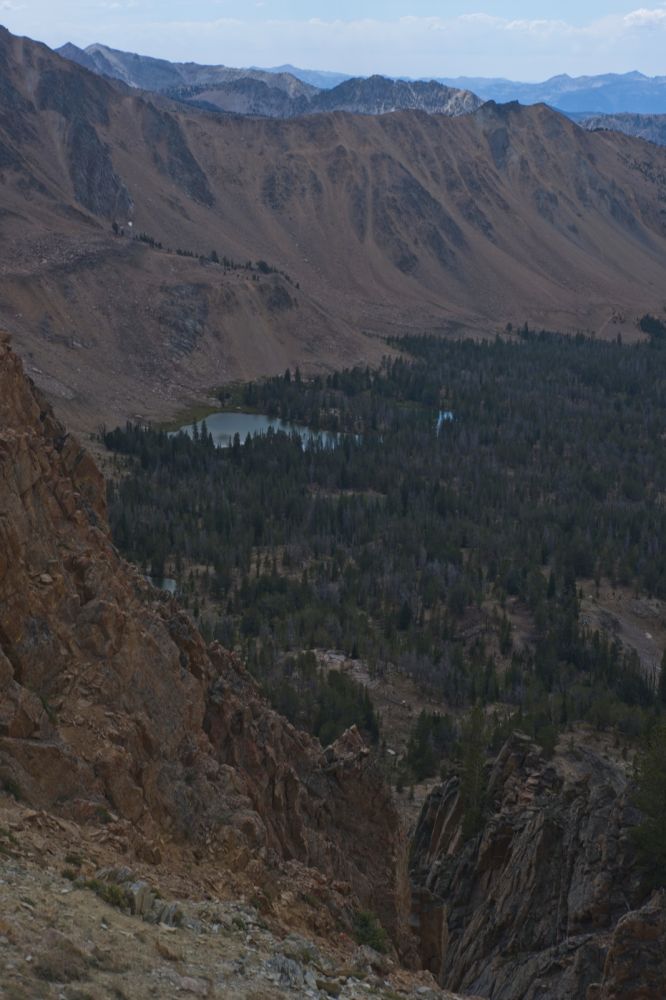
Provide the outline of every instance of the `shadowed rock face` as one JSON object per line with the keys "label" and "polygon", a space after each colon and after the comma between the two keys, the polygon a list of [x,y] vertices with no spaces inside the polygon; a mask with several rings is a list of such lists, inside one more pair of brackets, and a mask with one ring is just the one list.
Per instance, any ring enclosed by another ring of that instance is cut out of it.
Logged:
{"label": "shadowed rock face", "polygon": [[133,203],[126,187],[114,171],[109,150],[100,140],[95,128],[86,121],[75,119],[69,128],[67,139],[67,153],[72,183],[76,199],[78,203],[97,215],[109,218],[124,217],[131,215]]}
{"label": "shadowed rock face", "polygon": [[161,111],[149,104],[144,104],[144,114],[143,133],[146,144],[152,151],[154,161],[161,173],[171,178],[189,197],[206,206],[211,207],[214,201],[206,176],[192,154],[178,122],[171,114]]}
{"label": "shadowed rock face", "polygon": [[0,341],[0,781],[18,787],[25,801],[82,823],[108,811],[133,824],[136,852],[149,857],[158,843],[219,845],[274,864],[292,860],[320,869],[325,875],[350,882],[357,897],[379,914],[398,942],[406,945],[407,878],[405,841],[391,796],[358,732],[352,730],[328,750],[272,712],[239,662],[217,644],[208,648],[186,614],[121,560],[110,541],[105,518],[104,482],[92,459],[63,428],[27,380],[6,341]]}
{"label": "shadowed rock face", "polygon": [[[414,839],[412,857],[415,921],[420,927],[422,960],[445,987],[499,1000],[579,1000],[589,987],[602,981],[605,962],[611,980],[619,963],[612,957],[632,933],[632,923],[623,930],[619,920],[642,901],[629,830],[638,817],[627,798],[627,765],[578,741],[575,749],[562,745],[551,763],[528,738],[517,734],[505,745],[490,773],[488,794],[492,812],[481,834],[464,844],[461,839],[461,808],[457,778],[436,789],[425,804]],[[610,992],[600,996],[626,996]]]}
{"label": "shadowed rock face", "polygon": [[49,65],[48,60],[40,60],[41,70],[36,90],[36,98],[39,109],[43,111],[54,111],[70,121],[83,120],[97,124],[108,125],[109,121],[108,107],[103,94],[86,75],[75,73]]}

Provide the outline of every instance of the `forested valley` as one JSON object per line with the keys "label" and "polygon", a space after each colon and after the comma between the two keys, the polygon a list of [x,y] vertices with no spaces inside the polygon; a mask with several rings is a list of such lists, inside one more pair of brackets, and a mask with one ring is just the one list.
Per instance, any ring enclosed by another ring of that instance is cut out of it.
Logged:
{"label": "forested valley", "polygon": [[[174,576],[182,598],[208,637],[238,650],[275,707],[327,743],[355,721],[375,743],[387,738],[367,691],[341,671],[322,671],[315,651],[336,650],[365,663],[372,677],[398,670],[442,707],[418,717],[397,780],[408,783],[437,773],[451,757],[468,755],[475,739],[490,752],[517,723],[548,749],[561,731],[581,721],[635,740],[658,725],[666,698],[658,669],[608,634],[590,627],[579,613],[583,590],[607,584],[666,599],[666,350],[657,319],[649,340],[632,346],[527,329],[482,342],[423,337],[394,340],[379,371],[357,368],[306,380],[298,372],[220,391],[225,407],[268,414],[338,434],[336,446],[277,431],[217,449],[204,421],[192,436],[132,424],[103,434],[117,472],[108,485],[113,538],[121,551],[153,577]],[[517,630],[509,609],[517,608],[530,626]]]}

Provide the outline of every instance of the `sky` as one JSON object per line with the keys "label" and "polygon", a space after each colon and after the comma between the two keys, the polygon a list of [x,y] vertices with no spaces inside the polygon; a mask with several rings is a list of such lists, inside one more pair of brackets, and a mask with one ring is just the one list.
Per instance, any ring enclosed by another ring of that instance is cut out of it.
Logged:
{"label": "sky", "polygon": [[577,75],[639,70],[649,75],[666,75],[666,1],[636,0],[563,0],[550,4],[520,0],[476,0],[472,3],[436,0],[229,0],[0,0],[0,21],[12,32],[41,40],[54,47],[69,40],[82,47],[97,41],[116,48],[174,60],[241,66],[273,66],[289,63],[305,68],[325,69],[360,75],[379,73],[417,77],[499,76],[528,81],[542,80],[562,72]]}

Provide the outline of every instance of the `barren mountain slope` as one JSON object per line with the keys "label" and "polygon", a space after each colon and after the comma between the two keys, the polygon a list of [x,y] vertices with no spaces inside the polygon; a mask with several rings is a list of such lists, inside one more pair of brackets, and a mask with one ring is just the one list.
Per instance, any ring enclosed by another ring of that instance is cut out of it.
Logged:
{"label": "barren mountain slope", "polygon": [[[105,824],[74,824],[17,803],[0,792],[0,872],[3,906],[0,921],[3,996],[17,1000],[174,1000],[197,997],[219,1000],[327,1000],[332,996],[353,1000],[368,996],[381,1000],[461,1000],[437,989],[431,974],[406,972],[390,957],[359,946],[321,919],[315,930],[302,921],[301,893],[295,884],[276,893],[277,884],[269,878],[247,900],[226,891],[227,874],[205,862],[175,866],[126,863],[116,821]],[[310,891],[321,892],[325,882],[312,879]]]}
{"label": "barren mountain slope", "polygon": [[284,119],[307,113],[310,107],[308,99],[302,96],[291,96],[281,88],[251,77],[247,77],[220,84],[177,88],[168,95],[184,103],[207,111]]}
{"label": "barren mountain slope", "polygon": [[[217,383],[301,364],[302,368],[377,359],[385,348],[376,336],[409,331],[495,332],[510,321],[633,336],[638,314],[663,310],[666,257],[666,151],[615,133],[587,133],[547,108],[486,105],[474,114],[452,119],[408,111],[374,118],[335,113],[282,122],[218,118],[128,90],[5,32],[0,35],[0,147],[2,212],[0,314],[34,375],[61,403],[67,418],[88,427],[134,414],[157,416],[173,412],[179,402]],[[254,261],[262,259],[291,277],[223,268],[165,252],[167,247]],[[111,234],[113,220],[162,242],[163,252]]]}

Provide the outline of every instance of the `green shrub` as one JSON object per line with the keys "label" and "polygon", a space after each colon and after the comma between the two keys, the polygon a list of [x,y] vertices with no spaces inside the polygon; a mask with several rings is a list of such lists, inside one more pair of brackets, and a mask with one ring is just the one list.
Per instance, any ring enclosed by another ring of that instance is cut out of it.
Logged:
{"label": "green shrub", "polygon": [[122,910],[129,909],[127,896],[121,887],[113,883],[106,883],[96,879],[85,881],[84,887],[92,891],[108,904]]}
{"label": "green shrub", "polygon": [[383,954],[389,950],[389,940],[388,935],[376,916],[372,913],[368,911],[359,911],[355,914],[354,921],[354,938],[358,944],[368,946]]}

